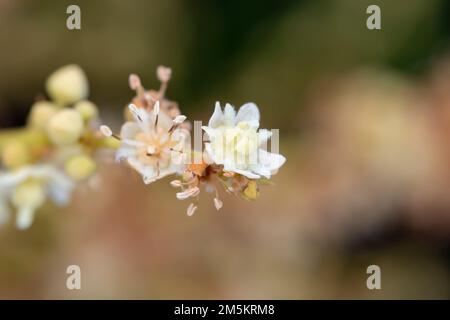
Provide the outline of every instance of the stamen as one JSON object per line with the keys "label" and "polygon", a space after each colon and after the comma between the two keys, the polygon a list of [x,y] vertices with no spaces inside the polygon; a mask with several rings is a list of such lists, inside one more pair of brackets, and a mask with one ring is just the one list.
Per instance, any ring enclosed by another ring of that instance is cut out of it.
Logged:
{"label": "stamen", "polygon": [[156,102],[153,108],[153,112],[155,116],[155,129],[156,129],[158,122],[159,117],[160,105],[159,101],[156,101]]}
{"label": "stamen", "polygon": [[182,123],[186,120],[187,117],[184,115],[180,115],[176,116],[173,120],[173,123],[176,125],[178,125]]}
{"label": "stamen", "polygon": [[194,203],[192,203],[188,206],[187,210],[187,214],[188,216],[192,216],[195,212],[197,210],[197,206],[194,205]]}
{"label": "stamen", "polygon": [[173,148],[169,148],[170,151],[179,152],[177,153],[183,154],[183,151],[181,150],[177,150]]}
{"label": "stamen", "polygon": [[223,204],[223,203],[220,199],[216,198],[214,198],[214,204],[217,210],[220,210],[222,208]]}
{"label": "stamen", "polygon": [[121,138],[117,135],[113,133],[111,129],[107,126],[106,125],[102,125],[100,128],[101,133],[105,136],[108,137],[112,137],[118,140],[121,140]]}
{"label": "stamen", "polygon": [[130,112],[132,113],[135,118],[136,118],[141,122],[143,122],[143,120],[139,113],[139,109],[133,104],[130,104],[129,107]]}
{"label": "stamen", "polygon": [[107,137],[111,137],[113,135],[112,131],[108,126],[104,125],[103,124],[100,128],[101,133],[105,136]]}
{"label": "stamen", "polygon": [[178,188],[183,186],[183,183],[179,180],[174,180],[170,182],[170,185],[173,187]]}

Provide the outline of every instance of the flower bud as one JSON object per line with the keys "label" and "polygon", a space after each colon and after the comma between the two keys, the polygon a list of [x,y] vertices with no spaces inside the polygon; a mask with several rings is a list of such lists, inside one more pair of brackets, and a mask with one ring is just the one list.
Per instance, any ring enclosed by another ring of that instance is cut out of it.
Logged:
{"label": "flower bud", "polygon": [[98,109],[96,105],[90,101],[86,100],[83,100],[78,102],[74,105],[74,109],[80,114],[84,121],[88,121],[94,119],[98,117]]}
{"label": "flower bud", "polygon": [[34,128],[42,130],[46,128],[45,127],[50,118],[57,112],[57,106],[53,103],[49,101],[41,101],[34,103],[31,109],[28,119],[28,125]]}
{"label": "flower bud", "polygon": [[31,155],[30,154],[27,147],[24,143],[17,141],[13,141],[5,145],[1,153],[3,165],[8,168],[12,169],[20,167],[30,162]]}
{"label": "flower bud", "polygon": [[37,181],[33,180],[29,180],[17,186],[13,192],[11,200],[14,206],[18,208],[22,207],[35,208],[33,209],[40,207],[45,201],[46,197],[44,187],[42,184]]}
{"label": "flower bud", "polygon": [[84,126],[82,118],[80,114],[76,111],[72,109],[67,109],[56,112],[56,114],[51,117],[47,125],[47,133],[51,141],[55,144],[59,146],[63,146],[72,144],[78,141],[81,136],[83,132]]}
{"label": "flower bud", "polygon": [[46,81],[46,88],[49,95],[56,104],[63,105],[71,104],[87,97],[88,93],[88,84],[86,76],[83,70],[77,65],[71,64],[60,68],[51,74]]}
{"label": "flower bud", "polygon": [[95,161],[90,157],[86,155],[79,155],[71,157],[66,163],[65,166],[65,170],[69,177],[76,181],[80,181],[85,179],[91,176],[95,172],[97,167]]}

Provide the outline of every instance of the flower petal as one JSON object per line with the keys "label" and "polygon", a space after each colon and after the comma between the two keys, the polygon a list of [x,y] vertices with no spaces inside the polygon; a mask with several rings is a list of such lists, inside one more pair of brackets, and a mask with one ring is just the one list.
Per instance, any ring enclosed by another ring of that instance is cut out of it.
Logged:
{"label": "flower petal", "polygon": [[[167,114],[163,112],[159,112],[158,116],[158,120],[157,127],[162,129],[167,132],[168,131],[172,128],[173,124],[172,118],[170,118]],[[154,119],[154,116],[153,117]]]}
{"label": "flower petal", "polygon": [[266,129],[260,129],[258,132],[258,145],[260,145],[264,144],[271,138],[272,134],[272,132]]}
{"label": "flower petal", "polygon": [[225,126],[229,126],[231,127],[235,125],[236,112],[233,106],[232,105],[227,103],[224,109],[224,114],[223,123]]}
{"label": "flower petal", "polygon": [[115,158],[117,162],[118,162],[123,159],[126,159],[130,157],[136,156],[136,150],[134,147],[126,146],[128,145],[123,145],[116,151]]}
{"label": "flower petal", "polygon": [[259,159],[258,163],[268,169],[273,174],[285,163],[286,159],[285,157],[279,154],[273,153],[268,152],[262,149],[259,149],[258,154]]}
{"label": "flower petal", "polygon": [[126,122],[122,127],[120,133],[121,138],[126,139],[131,139],[135,138],[138,133],[142,132],[142,129],[137,123],[129,121],[130,122]]}
{"label": "flower petal", "polygon": [[258,122],[259,124],[260,118],[260,113],[258,107],[253,103],[247,103],[243,105],[242,105],[239,110],[236,116],[235,124],[245,121],[246,122]]}
{"label": "flower petal", "polygon": [[214,139],[215,134],[214,134],[216,130],[216,129],[206,126],[203,126],[201,127],[204,132],[205,130],[205,132],[208,136],[208,137],[210,140]]}
{"label": "flower petal", "polygon": [[261,178],[260,175],[258,175],[248,170],[236,169],[236,168],[232,170],[226,170],[228,171],[232,171],[236,173],[240,174],[247,177],[248,178],[253,179],[257,179]]}
{"label": "flower petal", "polygon": [[209,121],[208,126],[212,128],[214,128],[218,127],[221,123],[223,119],[223,115],[224,116],[219,102],[216,102],[214,112]]}

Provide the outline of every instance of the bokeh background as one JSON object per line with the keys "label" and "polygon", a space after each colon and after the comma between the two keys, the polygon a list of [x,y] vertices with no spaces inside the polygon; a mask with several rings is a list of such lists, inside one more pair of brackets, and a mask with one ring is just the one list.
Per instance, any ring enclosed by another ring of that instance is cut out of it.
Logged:
{"label": "bokeh background", "polygon": [[[184,1],[34,1],[0,0],[0,129],[24,126],[30,106],[43,91],[45,78],[55,69],[69,63],[77,63],[86,71],[90,84],[90,99],[100,106],[104,122],[120,125],[123,108],[133,95],[128,86],[128,74],[137,72],[147,88],[156,87],[155,67],[161,63],[174,69],[168,94],[191,119],[207,121],[217,100],[238,105],[252,100],[261,108],[263,128],[280,128],[281,152],[289,159],[273,180],[275,185],[262,188],[260,199],[252,203],[224,194],[225,207],[217,213],[209,196],[203,196],[200,208],[192,218],[185,215],[186,202],[177,201],[167,179],[146,187],[128,168],[105,162],[100,171],[101,183],[97,188],[80,185],[69,208],[62,210],[49,205],[39,211],[32,229],[18,232],[11,223],[0,228],[0,299],[20,298],[229,299],[380,298],[395,299],[430,298],[449,299],[450,293],[450,82],[450,2],[445,0],[227,1],[188,0]],[[82,290],[66,290],[66,266],[77,263],[82,269]],[[373,263],[382,267],[382,290],[369,291],[366,286],[366,268]],[[82,30],[66,30],[66,7],[74,3],[81,7]],[[381,6],[382,30],[366,29],[366,9],[371,3]]]}

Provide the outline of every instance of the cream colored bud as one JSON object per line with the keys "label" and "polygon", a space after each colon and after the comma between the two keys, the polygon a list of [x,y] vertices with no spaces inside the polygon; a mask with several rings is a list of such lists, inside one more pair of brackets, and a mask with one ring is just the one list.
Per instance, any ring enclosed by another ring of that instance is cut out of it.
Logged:
{"label": "cream colored bud", "polygon": [[71,157],[66,163],[65,166],[65,170],[69,177],[76,181],[80,181],[85,179],[89,177],[96,171],[97,167],[95,162],[90,156],[84,155],[79,155]]}
{"label": "cream colored bud", "polygon": [[47,133],[51,141],[55,144],[59,146],[63,146],[72,144],[78,141],[81,136],[83,132],[84,126],[82,118],[80,114],[76,111],[72,109],[67,109],[56,112],[56,114],[51,117],[47,125]]}
{"label": "cream colored bud", "polygon": [[58,111],[58,107],[54,103],[47,101],[41,101],[34,103],[32,107],[28,119],[28,125],[34,128],[42,130],[46,128],[45,127],[50,118]]}
{"label": "cream colored bud", "polygon": [[42,184],[37,181],[33,180],[29,180],[17,186],[13,192],[11,200],[14,206],[18,208],[22,207],[35,208],[33,209],[40,207],[45,201],[46,197],[44,187]]}
{"label": "cream colored bud", "polygon": [[72,104],[87,97],[88,93],[88,82],[84,71],[77,65],[71,64],[60,68],[51,74],[46,81],[46,88],[49,95],[56,104],[63,105]]}
{"label": "cream colored bud", "polygon": [[30,162],[31,156],[27,147],[25,144],[17,141],[13,141],[8,143],[4,146],[1,154],[2,158],[2,162],[5,167],[12,169],[20,167]]}
{"label": "cream colored bud", "polygon": [[97,118],[99,113],[98,110],[97,106],[95,104],[88,100],[83,100],[78,102],[74,105],[74,109],[81,115],[84,121],[88,121]]}

